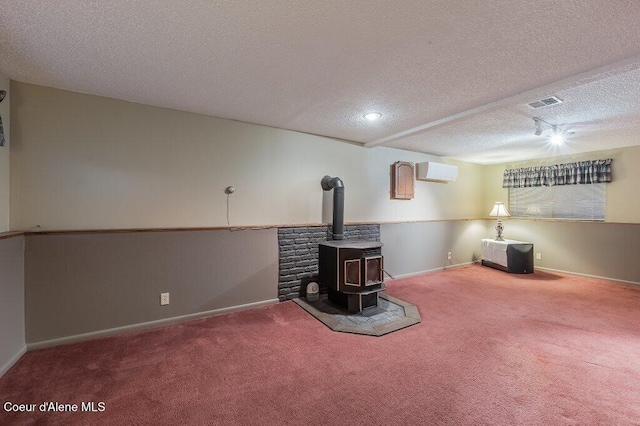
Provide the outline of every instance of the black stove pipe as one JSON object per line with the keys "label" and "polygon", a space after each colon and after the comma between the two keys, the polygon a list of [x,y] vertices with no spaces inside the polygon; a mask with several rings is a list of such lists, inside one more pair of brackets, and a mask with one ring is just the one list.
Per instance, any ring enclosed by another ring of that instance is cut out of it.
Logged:
{"label": "black stove pipe", "polygon": [[332,228],[333,234],[332,236],[333,240],[342,240],[344,236],[344,185],[341,179],[337,177],[331,177],[327,175],[322,179],[321,184],[323,190],[328,191],[333,190],[333,215]]}

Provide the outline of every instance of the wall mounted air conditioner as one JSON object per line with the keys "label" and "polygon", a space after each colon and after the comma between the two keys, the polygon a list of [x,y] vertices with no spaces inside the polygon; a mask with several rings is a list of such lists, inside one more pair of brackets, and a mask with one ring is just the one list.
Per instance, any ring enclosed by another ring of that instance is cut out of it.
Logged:
{"label": "wall mounted air conditioner", "polygon": [[416,171],[418,180],[428,181],[451,182],[455,182],[458,174],[458,166],[433,162],[424,162],[422,163],[417,163]]}

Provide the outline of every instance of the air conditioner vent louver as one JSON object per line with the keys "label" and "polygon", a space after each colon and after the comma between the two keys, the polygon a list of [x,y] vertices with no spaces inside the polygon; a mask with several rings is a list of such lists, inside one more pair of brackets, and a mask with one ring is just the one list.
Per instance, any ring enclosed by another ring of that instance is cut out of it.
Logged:
{"label": "air conditioner vent louver", "polygon": [[530,107],[536,109],[548,106],[559,104],[563,102],[562,100],[555,96],[551,96],[546,98],[535,101],[528,104]]}

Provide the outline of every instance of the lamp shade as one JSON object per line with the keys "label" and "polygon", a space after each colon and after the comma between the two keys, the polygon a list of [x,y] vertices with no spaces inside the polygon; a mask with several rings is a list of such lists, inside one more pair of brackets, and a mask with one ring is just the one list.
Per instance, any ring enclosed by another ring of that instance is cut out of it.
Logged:
{"label": "lamp shade", "polygon": [[494,217],[509,217],[510,215],[503,202],[496,202],[493,207],[492,211],[489,214],[489,216]]}

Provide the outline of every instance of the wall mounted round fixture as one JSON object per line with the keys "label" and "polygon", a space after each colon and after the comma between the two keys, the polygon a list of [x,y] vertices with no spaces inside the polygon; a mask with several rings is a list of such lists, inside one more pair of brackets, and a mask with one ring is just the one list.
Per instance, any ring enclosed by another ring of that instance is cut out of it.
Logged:
{"label": "wall mounted round fixture", "polygon": [[224,191],[227,195],[231,194],[235,192],[235,188],[232,186],[228,186]]}
{"label": "wall mounted round fixture", "polygon": [[366,119],[370,121],[374,121],[378,119],[382,116],[382,114],[377,112],[372,112],[365,114],[363,117]]}

